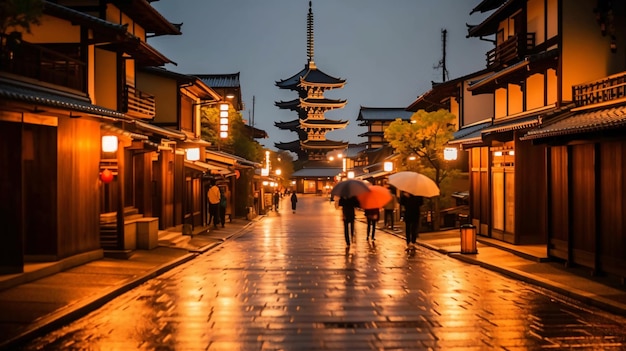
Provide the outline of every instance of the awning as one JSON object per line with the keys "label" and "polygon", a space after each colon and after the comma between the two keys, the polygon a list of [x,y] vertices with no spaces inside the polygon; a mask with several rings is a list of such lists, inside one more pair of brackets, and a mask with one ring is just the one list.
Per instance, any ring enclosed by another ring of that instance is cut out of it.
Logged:
{"label": "awning", "polygon": [[136,126],[136,127],[145,131],[157,134],[165,137],[171,139],[181,140],[186,140],[187,136],[182,132],[170,129],[164,128],[154,125],[137,120],[132,121]]}
{"label": "awning", "polygon": [[207,172],[213,175],[220,175],[227,176],[234,172],[232,172],[226,168],[213,165],[199,161],[193,161],[185,160],[184,163],[185,167],[195,169],[203,172]]}
{"label": "awning", "polygon": [[580,134],[626,127],[626,105],[612,108],[592,111],[579,112],[562,118],[558,118],[550,122],[529,131],[520,139],[528,140],[551,137]]}
{"label": "awning", "polygon": [[354,177],[354,179],[358,179],[362,180],[366,179],[371,178],[375,179],[383,177],[390,174],[392,172],[388,171],[380,170],[381,171],[377,171],[359,174],[359,175]]}

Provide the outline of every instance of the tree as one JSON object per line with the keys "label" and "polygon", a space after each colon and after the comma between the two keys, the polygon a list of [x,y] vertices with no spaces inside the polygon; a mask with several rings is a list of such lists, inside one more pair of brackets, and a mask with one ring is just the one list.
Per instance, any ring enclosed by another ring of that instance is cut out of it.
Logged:
{"label": "tree", "polygon": [[[411,116],[410,123],[399,119],[391,123],[384,133],[385,138],[395,150],[395,152],[401,155],[402,159],[407,160],[412,157],[416,157],[416,162],[408,162],[403,165],[403,170],[415,171],[429,176],[442,190],[442,194],[445,194],[447,180],[452,179],[458,174],[458,170],[451,168],[448,161],[444,160],[443,153],[447,143],[452,139],[455,128],[456,116],[448,111],[441,109],[434,112],[418,111]],[[439,218],[440,198],[434,198],[434,231],[439,229]]]}
{"label": "tree", "polygon": [[227,138],[220,138],[219,133],[219,108],[217,107],[203,107],[202,111],[201,126],[202,139],[222,149],[233,153],[233,154],[255,162],[262,162],[264,158],[264,151],[262,146],[252,138],[248,134],[245,128],[245,124],[240,113],[234,110],[231,105],[229,109],[229,132]]}
{"label": "tree", "polygon": [[17,30],[21,28],[30,34],[30,26],[33,24],[39,24],[39,20],[42,14],[44,1],[39,0],[4,0],[0,2],[0,34],[7,34],[8,29],[13,29]]}

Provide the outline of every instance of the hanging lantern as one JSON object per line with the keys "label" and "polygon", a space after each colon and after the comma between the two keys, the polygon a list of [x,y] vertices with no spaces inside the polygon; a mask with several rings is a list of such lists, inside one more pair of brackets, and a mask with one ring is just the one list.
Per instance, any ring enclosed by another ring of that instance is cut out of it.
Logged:
{"label": "hanging lantern", "polygon": [[112,171],[108,169],[104,169],[100,174],[100,179],[103,183],[108,184],[113,181],[114,177],[114,175]]}
{"label": "hanging lantern", "polygon": [[186,149],[186,157],[188,161],[196,161],[200,160],[200,149],[198,148],[190,148]]}
{"label": "hanging lantern", "polygon": [[118,140],[117,136],[111,135],[104,135],[106,136],[102,136],[102,151],[105,152],[116,152],[118,148]]}

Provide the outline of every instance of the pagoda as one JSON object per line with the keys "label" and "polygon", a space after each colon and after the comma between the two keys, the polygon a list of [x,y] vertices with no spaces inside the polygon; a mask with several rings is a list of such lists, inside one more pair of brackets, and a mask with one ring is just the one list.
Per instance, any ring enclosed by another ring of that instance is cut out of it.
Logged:
{"label": "pagoda", "polygon": [[280,129],[292,131],[298,133],[298,139],[290,142],[275,143],[275,147],[279,149],[293,152],[297,154],[299,160],[312,161],[325,160],[327,153],[335,150],[347,148],[348,142],[334,141],[326,138],[326,133],[338,129],[343,129],[348,125],[349,121],[326,119],[324,115],[328,111],[344,107],[348,101],[343,100],[324,98],[324,92],[336,88],[344,88],[345,80],[333,77],[319,70],[314,62],[313,15],[311,2],[309,2],[309,10],[307,18],[307,53],[308,61],[303,70],[289,78],[275,83],[280,89],[289,89],[298,93],[298,98],[290,101],[275,102],[276,106],[282,109],[288,109],[298,113],[298,119],[286,122],[275,122],[275,126]]}

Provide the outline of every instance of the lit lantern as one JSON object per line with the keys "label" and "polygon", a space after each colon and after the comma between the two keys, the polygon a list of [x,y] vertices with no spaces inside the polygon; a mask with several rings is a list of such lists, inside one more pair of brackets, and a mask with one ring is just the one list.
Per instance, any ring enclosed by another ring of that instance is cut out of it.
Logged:
{"label": "lit lantern", "polygon": [[355,175],[353,171],[348,171],[347,174],[347,178],[349,179],[353,179]]}
{"label": "lit lantern", "polygon": [[393,171],[393,163],[389,161],[385,162],[384,163],[384,171],[389,172]]}
{"label": "lit lantern", "polygon": [[118,140],[117,136],[111,135],[104,135],[106,136],[102,136],[102,151],[105,152],[116,152],[118,148]]}
{"label": "lit lantern", "polygon": [[443,149],[444,155],[444,160],[448,161],[452,161],[457,159],[457,148],[447,147]]}
{"label": "lit lantern", "polygon": [[476,233],[476,226],[469,224],[465,224],[460,227],[461,243],[460,241],[461,251],[462,254],[477,254]]}
{"label": "lit lantern", "polygon": [[198,148],[189,148],[187,149],[186,150],[186,156],[187,160],[192,161],[198,161],[200,158],[200,149]]}
{"label": "lit lantern", "polygon": [[108,169],[104,169],[100,174],[100,179],[103,183],[107,184],[114,180],[114,175],[112,171]]}
{"label": "lit lantern", "polygon": [[229,104],[227,103],[223,103],[219,105],[220,113],[219,118],[220,116],[220,132],[219,134],[220,138],[227,138],[228,136],[229,114]]}

